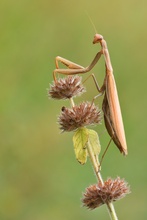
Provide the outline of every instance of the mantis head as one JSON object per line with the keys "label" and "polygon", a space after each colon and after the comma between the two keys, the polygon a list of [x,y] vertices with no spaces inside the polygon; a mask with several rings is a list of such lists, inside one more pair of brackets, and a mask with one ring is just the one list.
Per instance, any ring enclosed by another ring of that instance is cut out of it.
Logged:
{"label": "mantis head", "polygon": [[92,44],[99,43],[103,40],[103,36],[99,34],[95,34],[93,42],[94,43]]}

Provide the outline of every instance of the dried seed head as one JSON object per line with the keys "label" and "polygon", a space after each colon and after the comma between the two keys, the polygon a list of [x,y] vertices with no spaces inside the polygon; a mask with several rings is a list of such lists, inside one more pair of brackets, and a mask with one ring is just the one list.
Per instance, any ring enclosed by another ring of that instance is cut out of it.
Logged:
{"label": "dried seed head", "polygon": [[96,185],[92,185],[86,189],[86,191],[84,194],[84,198],[82,199],[83,205],[92,210],[104,204],[109,202],[118,200],[124,197],[128,194],[130,193],[130,187],[129,187],[127,182],[125,182],[123,178],[122,180],[118,177],[114,180],[110,178],[105,181],[103,185],[99,183]]}
{"label": "dried seed head", "polygon": [[49,97],[53,98],[54,99],[68,99],[75,96],[80,95],[86,91],[81,82],[82,81],[82,77],[80,77],[76,75],[77,76],[68,76],[64,78],[61,78],[57,81],[52,84],[54,85],[50,85],[50,90],[48,92]]}
{"label": "dried seed head", "polygon": [[61,114],[58,119],[59,124],[62,131],[72,131],[77,129],[78,128],[83,127],[89,125],[96,124],[100,123],[101,119],[101,111],[96,107],[94,103],[92,104],[89,102],[83,102],[78,106],[74,106],[74,107],[70,109],[65,107],[62,107],[62,111]]}

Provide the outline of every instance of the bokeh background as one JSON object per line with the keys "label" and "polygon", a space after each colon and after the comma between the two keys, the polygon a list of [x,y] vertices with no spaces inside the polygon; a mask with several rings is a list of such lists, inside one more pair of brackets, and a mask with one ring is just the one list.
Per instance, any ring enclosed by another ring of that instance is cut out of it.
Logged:
{"label": "bokeh background", "polygon": [[[56,220],[60,219],[69,220],[110,219],[105,206],[91,212],[82,207],[81,199],[86,187],[97,182],[89,160],[83,167],[76,161],[72,143],[72,133],[60,134],[57,122],[57,117],[62,106],[69,106],[68,102],[48,99],[46,90],[52,82],[52,73],[55,67],[55,56],[60,55],[81,65],[86,66],[90,63],[96,53],[100,49],[99,45],[91,45],[95,33],[87,15],[91,17],[99,33],[103,35],[107,41],[115,74],[123,116],[128,146],[129,155],[125,158],[121,155],[116,147],[112,144],[103,162],[102,173],[103,178],[120,176],[130,183],[132,193],[122,200],[114,204],[120,219],[141,220],[147,219],[146,197],[147,193],[146,157],[147,151],[146,143],[147,139],[146,120],[147,105],[146,98],[146,87],[147,75],[146,71],[147,31],[146,25],[147,19],[147,0],[138,1],[130,0],[120,1],[116,0],[110,1],[106,0],[102,1],[96,0],[87,1],[77,0],[72,1],[32,0],[9,0],[0,2],[0,91],[0,200],[0,220],[46,220],[51,219]],[[87,93],[75,100],[78,104],[81,100],[91,100],[97,93],[92,81],[86,81]],[[94,128],[99,134],[103,152],[107,145],[109,138],[103,124]],[[104,78],[104,63],[102,58],[93,71],[101,85]],[[101,107],[101,98],[95,102]]]}

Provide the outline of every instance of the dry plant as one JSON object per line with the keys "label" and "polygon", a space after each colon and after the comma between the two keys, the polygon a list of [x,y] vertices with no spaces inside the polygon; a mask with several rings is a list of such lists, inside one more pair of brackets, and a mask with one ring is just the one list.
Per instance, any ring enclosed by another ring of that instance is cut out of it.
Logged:
{"label": "dry plant", "polygon": [[[102,111],[95,105],[94,100],[100,95],[104,95],[102,106],[105,124],[107,130],[111,138],[108,147],[112,139],[122,155],[127,155],[127,147],[123,123],[116,86],[109,54],[106,42],[101,35],[97,34],[94,37],[93,43],[100,43],[102,49],[97,54],[89,66],[85,68],[66,59],[60,57],[56,57],[56,68],[53,73],[54,80],[48,92],[49,97],[57,100],[66,99],[70,101],[70,107],[68,108],[63,106],[60,114],[58,118],[59,127],[62,132],[74,132],[73,138],[73,142],[76,158],[81,165],[85,164],[87,160],[87,157],[89,157],[95,172],[98,183],[88,187],[83,195],[82,204],[90,210],[92,210],[104,204],[107,205],[111,220],[116,220],[118,219],[112,202],[116,201],[122,198],[127,194],[130,193],[130,189],[126,181],[118,177],[115,179],[109,178],[104,182],[102,178],[101,173],[102,160],[99,160],[101,149],[99,137],[96,131],[88,128],[90,126],[100,124],[102,119]],[[98,85],[96,78],[93,74],[89,75],[93,78],[96,87],[100,93],[90,102],[86,101],[76,105],[74,99],[77,96],[82,95],[86,90],[82,83],[82,77],[75,74],[85,73],[90,71],[100,59],[101,55],[103,55],[105,60],[106,76],[105,74],[104,82],[101,88]],[[60,69],[58,65],[58,61],[64,64],[69,68],[66,69]],[[57,79],[56,74],[58,73],[68,75],[67,77]]]}

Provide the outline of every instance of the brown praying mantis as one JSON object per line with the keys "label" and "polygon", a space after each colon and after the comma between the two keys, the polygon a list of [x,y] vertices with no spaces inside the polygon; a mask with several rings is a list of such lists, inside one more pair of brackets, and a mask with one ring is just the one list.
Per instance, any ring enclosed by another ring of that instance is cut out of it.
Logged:
{"label": "brown praying mantis", "polygon": [[[55,62],[56,64],[56,68],[53,73],[53,77],[55,82],[56,82],[56,73],[68,75],[83,74],[90,71],[96,64],[100,58],[102,54],[104,55],[106,71],[106,73],[103,84],[100,88],[94,75],[92,74],[95,83],[98,90],[101,94],[105,93],[104,96],[102,107],[104,115],[104,119],[106,128],[111,138],[110,143],[112,139],[120,151],[123,155],[127,155],[127,147],[124,129],[121,111],[119,101],[116,85],[113,73],[113,70],[107,45],[106,41],[104,40],[102,35],[98,34],[95,34],[93,42],[93,44],[98,43],[100,43],[101,47],[101,51],[97,53],[95,57],[89,66],[85,67],[82,66],[68,60],[59,56],[56,57]],[[60,62],[64,64],[64,65],[68,67],[68,69],[60,69],[58,65],[58,62]]]}

